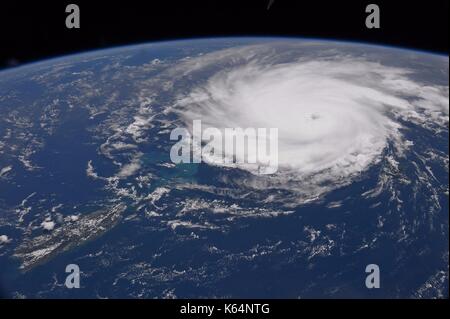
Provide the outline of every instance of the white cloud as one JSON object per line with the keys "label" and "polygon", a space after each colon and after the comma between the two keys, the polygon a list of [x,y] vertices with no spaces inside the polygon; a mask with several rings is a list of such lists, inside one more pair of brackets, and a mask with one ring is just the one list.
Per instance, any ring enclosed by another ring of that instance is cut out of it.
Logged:
{"label": "white cloud", "polygon": [[55,225],[56,224],[52,221],[45,221],[41,223],[42,228],[49,231],[54,229]]}
{"label": "white cloud", "polygon": [[140,158],[134,158],[130,163],[123,165],[117,175],[117,177],[121,178],[126,178],[135,174],[141,167],[141,163],[139,159]]}
{"label": "white cloud", "polygon": [[0,170],[0,178],[4,176],[6,176],[6,174],[12,170],[12,166],[8,166],[3,168]]}
{"label": "white cloud", "polygon": [[[220,128],[279,128],[279,170],[277,174],[266,178],[261,187],[273,185],[281,187],[298,188],[318,194],[325,189],[347,182],[378,161],[389,142],[393,142],[397,149],[401,150],[408,146],[401,133],[402,124],[397,120],[401,117],[422,125],[432,122],[439,125],[448,125],[448,87],[426,86],[410,77],[412,70],[383,65],[378,62],[342,57],[331,59],[306,58],[290,63],[271,62],[271,57],[265,50],[259,58],[256,52],[252,58],[241,59],[241,50],[236,52],[235,58],[226,51],[231,61],[241,61],[232,67],[214,73],[204,85],[198,86],[178,100],[175,110],[182,118],[189,129],[193,120],[202,120],[202,126]],[[204,65],[210,65],[212,57],[205,62],[191,60],[190,64],[196,72]],[[236,164],[239,168],[251,171],[247,166]],[[221,62],[225,57],[217,55]]]}
{"label": "white cloud", "polygon": [[96,173],[94,168],[92,164],[92,160],[89,160],[87,166],[86,173],[88,177],[93,177],[91,178],[98,179],[99,177],[97,173]]}
{"label": "white cloud", "polygon": [[5,244],[9,242],[10,242],[10,240],[7,235],[0,235],[0,244]]}

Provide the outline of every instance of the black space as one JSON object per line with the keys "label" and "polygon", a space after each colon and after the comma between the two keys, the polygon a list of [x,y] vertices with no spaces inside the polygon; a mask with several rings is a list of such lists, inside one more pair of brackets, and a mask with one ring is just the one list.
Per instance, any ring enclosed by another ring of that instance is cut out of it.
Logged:
{"label": "black space", "polygon": [[[267,11],[268,0],[226,0],[178,0],[137,0],[115,1],[98,0],[44,1],[16,1],[0,2],[0,67],[5,67],[59,55],[98,48],[159,40],[199,37],[255,35],[280,35],[360,41],[381,44],[385,44],[448,54],[448,20],[449,0],[410,1],[402,0],[358,0],[333,1],[275,0],[271,8]],[[65,24],[65,6],[70,3],[79,4],[81,13],[81,29],[66,29]],[[372,2],[378,4],[381,12],[381,29],[366,29],[365,24],[365,7]]]}

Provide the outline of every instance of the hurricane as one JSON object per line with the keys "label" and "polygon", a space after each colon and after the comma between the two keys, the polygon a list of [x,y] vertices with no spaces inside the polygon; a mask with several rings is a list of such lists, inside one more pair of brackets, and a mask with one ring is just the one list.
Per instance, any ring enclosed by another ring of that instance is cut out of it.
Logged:
{"label": "hurricane", "polygon": [[[222,130],[226,127],[247,128],[278,128],[278,150],[279,172],[261,179],[256,185],[299,190],[309,189],[312,196],[349,182],[381,159],[389,144],[393,147],[397,156],[401,156],[411,144],[402,133],[405,121],[412,121],[423,126],[439,123],[444,128],[448,123],[449,102],[447,86],[427,86],[414,79],[414,70],[383,65],[379,62],[370,61],[363,57],[353,58],[343,55],[330,58],[303,58],[290,62],[283,62],[272,52],[255,46],[237,50],[234,54],[220,52],[188,61],[194,68],[185,72],[198,72],[214,63],[235,62],[238,66],[232,66],[213,74],[203,83],[194,87],[190,93],[180,98],[176,107],[188,127],[191,121],[200,119],[205,126],[217,128]],[[254,166],[239,162],[236,167],[259,175]],[[220,149],[220,153],[228,151],[215,142],[215,147]],[[211,160],[210,163],[220,165],[220,161]]]}

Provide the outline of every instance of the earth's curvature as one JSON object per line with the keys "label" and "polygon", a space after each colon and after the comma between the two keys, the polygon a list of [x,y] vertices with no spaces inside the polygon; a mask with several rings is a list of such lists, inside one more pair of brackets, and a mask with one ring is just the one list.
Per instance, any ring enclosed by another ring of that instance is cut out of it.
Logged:
{"label": "earth's curvature", "polygon": [[[64,57],[0,72],[0,287],[2,296],[18,298],[74,297],[177,298],[195,297],[332,298],[448,298],[449,212],[449,61],[447,56],[351,43],[275,38],[228,38],[167,42],[124,47]],[[169,156],[173,143],[169,135],[175,127],[189,127],[197,118],[210,127],[277,127],[279,131],[279,168],[275,174],[258,174],[253,168],[238,164],[222,165],[212,160],[197,164],[174,164]],[[79,265],[81,288],[68,289],[65,284],[67,264]],[[367,289],[365,269],[371,263],[380,268],[380,288]]]}

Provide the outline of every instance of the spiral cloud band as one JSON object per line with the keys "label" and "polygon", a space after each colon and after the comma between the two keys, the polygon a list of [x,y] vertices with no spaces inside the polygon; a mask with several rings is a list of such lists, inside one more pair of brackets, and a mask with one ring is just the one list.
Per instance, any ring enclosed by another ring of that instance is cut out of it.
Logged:
{"label": "spiral cloud band", "polygon": [[[402,134],[404,120],[422,125],[448,125],[448,86],[425,86],[415,79],[407,68],[387,66],[376,61],[342,55],[338,58],[299,58],[292,62],[279,61],[269,52],[252,48],[201,57],[186,64],[186,73],[210,70],[212,64],[232,64],[227,68],[210,75],[206,81],[178,100],[177,105],[178,110],[187,125],[194,120],[201,120],[204,126],[222,129],[226,127],[252,128],[278,128],[279,170],[271,180],[284,184],[288,176],[289,181],[315,180],[317,184],[349,179],[365,170],[378,160],[390,142],[399,153],[409,145]],[[238,168],[254,172],[254,167],[236,164]]]}

